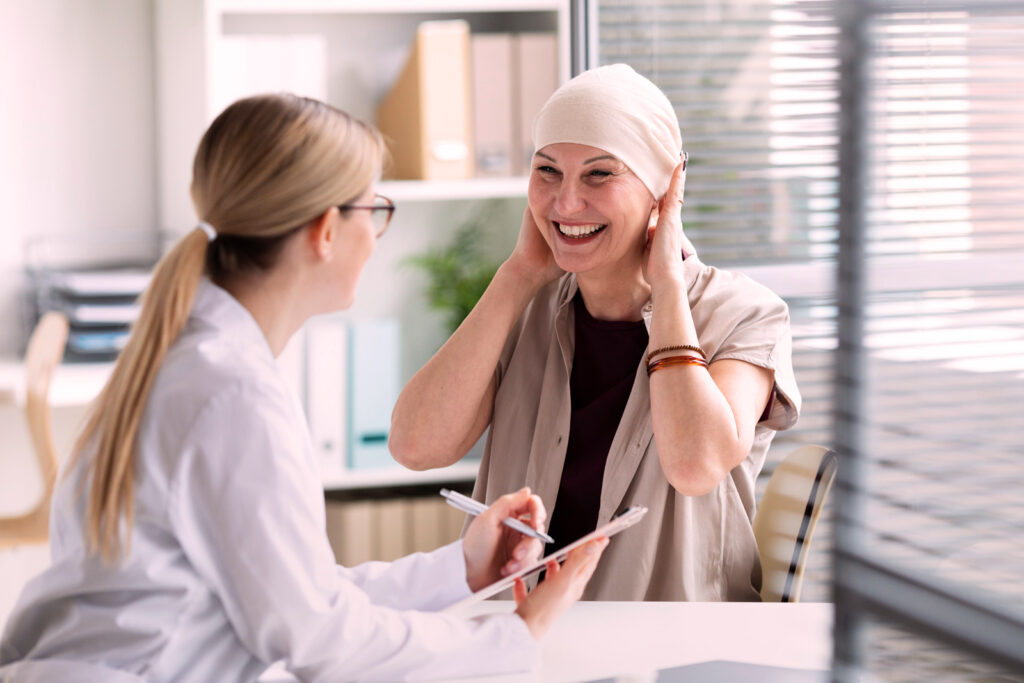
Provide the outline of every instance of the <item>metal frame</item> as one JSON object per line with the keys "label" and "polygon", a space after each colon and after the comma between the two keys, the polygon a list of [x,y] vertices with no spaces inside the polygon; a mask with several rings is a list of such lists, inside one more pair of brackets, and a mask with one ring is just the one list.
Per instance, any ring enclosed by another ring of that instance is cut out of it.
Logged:
{"label": "metal frame", "polygon": [[[860,680],[859,667],[863,659],[863,626],[869,613],[903,623],[911,631],[925,633],[1024,673],[1024,615],[1012,613],[961,593],[956,587],[874,559],[861,538],[863,496],[858,494],[865,479],[865,390],[862,384],[867,360],[862,342],[869,266],[866,260],[866,201],[868,186],[868,65],[871,46],[867,33],[875,11],[921,11],[920,3],[884,6],[870,0],[838,0],[834,3],[839,34],[840,83],[839,204],[839,253],[836,286],[839,313],[836,376],[835,443],[840,459],[833,508],[836,512],[833,598],[835,603],[834,654],[833,678],[838,681]],[[940,0],[938,9],[977,9],[973,3]],[[981,1],[977,6],[1007,8],[1006,4]]]}
{"label": "metal frame", "polygon": [[598,7],[597,0],[570,0],[570,76],[574,77],[582,72],[598,65]]}
{"label": "metal frame", "polygon": [[[869,187],[866,162],[867,100],[864,96],[868,82],[867,56],[869,47],[866,33],[871,11],[864,0],[839,0],[835,5],[839,37],[839,108],[840,112],[838,250],[837,276],[838,340],[834,384],[836,388],[834,426],[836,432],[834,442],[839,461],[834,497],[835,541],[834,565],[837,577],[844,558],[841,548],[862,548],[857,526],[843,523],[843,518],[860,519],[861,500],[855,494],[863,478],[864,430],[861,421],[866,404],[862,380],[866,375],[866,355],[862,344],[867,277],[866,248],[866,206],[863,200]],[[833,676],[839,681],[854,680],[863,652],[863,617],[861,608],[841,582],[833,578],[833,597],[835,609]]]}

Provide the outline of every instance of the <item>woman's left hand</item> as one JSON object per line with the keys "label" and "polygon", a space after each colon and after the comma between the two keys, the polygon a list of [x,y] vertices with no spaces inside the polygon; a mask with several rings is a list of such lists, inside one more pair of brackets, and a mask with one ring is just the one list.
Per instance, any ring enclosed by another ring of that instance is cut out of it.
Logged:
{"label": "woman's left hand", "polygon": [[682,281],[682,252],[693,253],[694,249],[684,233],[680,213],[683,202],[683,193],[685,181],[685,168],[682,161],[674,170],[668,189],[657,205],[657,225],[648,228],[644,257],[643,276],[653,290],[664,284],[671,284]]}
{"label": "woman's left hand", "polygon": [[532,494],[528,487],[501,497],[484,512],[474,519],[467,529],[463,542],[467,582],[470,588],[476,591],[516,571],[539,557],[542,549],[541,542],[517,532],[504,524],[503,520],[507,517],[517,518],[535,529],[542,530],[546,517],[546,511],[540,498]]}

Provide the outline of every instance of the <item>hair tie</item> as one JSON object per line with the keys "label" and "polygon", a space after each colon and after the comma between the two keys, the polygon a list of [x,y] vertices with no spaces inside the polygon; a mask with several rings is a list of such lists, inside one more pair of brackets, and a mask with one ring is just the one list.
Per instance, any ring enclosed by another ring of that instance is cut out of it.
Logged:
{"label": "hair tie", "polygon": [[199,221],[197,228],[201,230],[205,233],[207,237],[209,242],[213,241],[217,238],[217,234],[213,227],[209,223],[205,221]]}

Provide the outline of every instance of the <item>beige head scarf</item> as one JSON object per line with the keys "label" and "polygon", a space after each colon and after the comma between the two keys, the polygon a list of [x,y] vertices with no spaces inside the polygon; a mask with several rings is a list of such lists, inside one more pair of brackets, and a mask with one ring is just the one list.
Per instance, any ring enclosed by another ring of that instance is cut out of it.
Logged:
{"label": "beige head scarf", "polygon": [[680,163],[681,139],[678,120],[670,101],[657,86],[625,64],[614,64],[589,70],[568,81],[550,97],[535,120],[533,130],[534,149],[538,151],[549,144],[569,142],[591,146],[609,152],[625,163],[658,200],[667,191],[673,170]]}

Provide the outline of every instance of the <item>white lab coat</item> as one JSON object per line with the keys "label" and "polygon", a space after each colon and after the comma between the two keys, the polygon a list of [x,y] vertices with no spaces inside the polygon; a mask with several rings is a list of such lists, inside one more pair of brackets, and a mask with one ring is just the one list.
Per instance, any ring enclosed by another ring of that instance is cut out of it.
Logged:
{"label": "white lab coat", "polygon": [[389,563],[369,563],[350,569],[336,565],[326,536],[322,485],[302,411],[279,372],[263,334],[250,314],[227,292],[204,279],[186,329],[171,348],[158,375],[143,416],[135,459],[135,518],[129,556],[113,568],[84,552],[85,457],[69,469],[57,490],[51,527],[53,567],[26,585],[0,643],[0,680],[35,681],[51,680],[104,681],[250,681],[279,659],[300,679],[314,681],[379,680],[451,677],[531,669],[539,660],[539,649],[520,617],[509,614],[471,620],[434,612],[468,595],[461,542]]}

